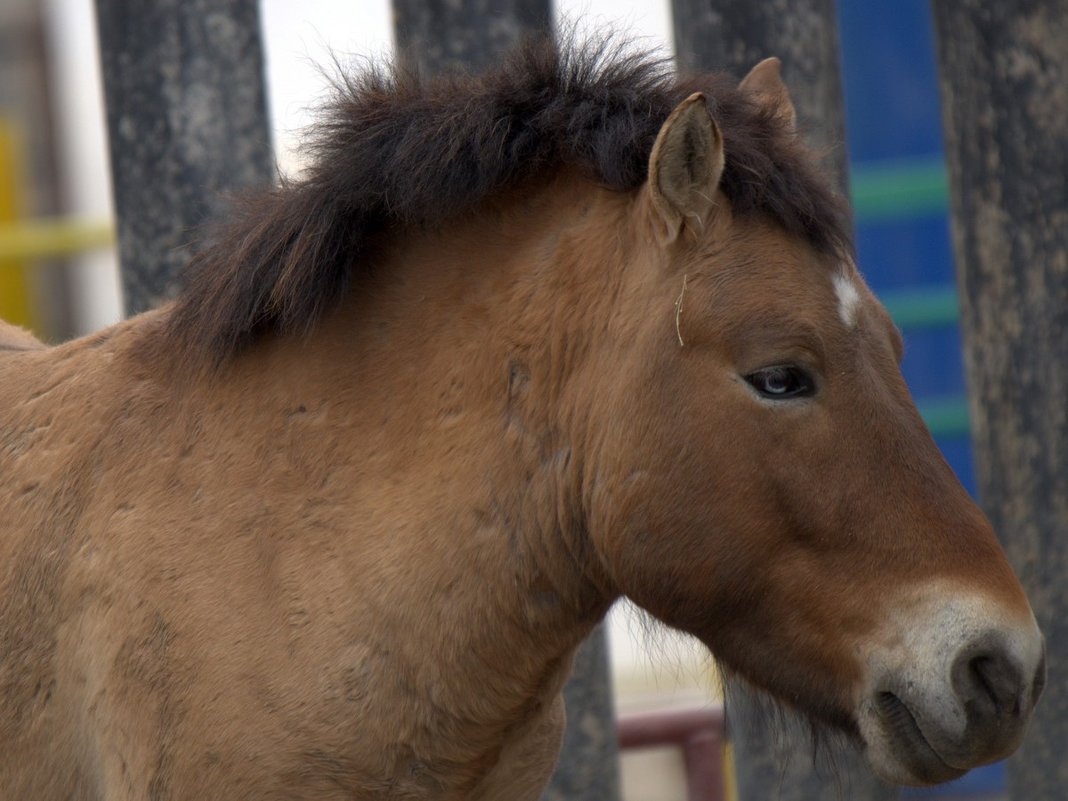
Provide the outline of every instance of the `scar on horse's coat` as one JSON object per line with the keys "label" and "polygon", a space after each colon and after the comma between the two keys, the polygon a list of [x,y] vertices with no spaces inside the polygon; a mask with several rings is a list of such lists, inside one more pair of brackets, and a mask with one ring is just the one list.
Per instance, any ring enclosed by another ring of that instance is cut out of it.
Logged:
{"label": "scar on horse's coat", "polygon": [[679,295],[675,303],[675,324],[677,336],[680,347],[685,347],[681,331],[681,317],[683,301],[686,289],[688,274],[683,274],[682,286]]}

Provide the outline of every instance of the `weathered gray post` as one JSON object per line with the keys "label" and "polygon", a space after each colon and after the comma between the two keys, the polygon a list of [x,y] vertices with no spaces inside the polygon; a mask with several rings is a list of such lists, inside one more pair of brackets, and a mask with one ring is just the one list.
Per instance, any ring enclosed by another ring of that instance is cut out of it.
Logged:
{"label": "weathered gray post", "polygon": [[1068,591],[1068,349],[1068,0],[935,0],[934,11],[940,60],[944,126],[952,202],[951,207],[980,498],[1027,590],[1047,642],[1049,678],[1025,744],[1008,766],[1010,797],[1018,801],[1063,800],[1068,782]]}
{"label": "weathered gray post", "polygon": [[[459,68],[478,70],[490,66],[526,35],[550,31],[551,9],[549,0],[393,0],[395,31],[398,55],[404,63],[428,76]],[[600,626],[579,650],[573,674],[565,689],[568,723],[558,767],[542,801],[614,801],[619,798],[618,751],[605,632]]]}
{"label": "weathered gray post", "polygon": [[825,154],[827,168],[832,169],[843,194],[848,190],[848,159],[845,141],[845,121],[835,0],[672,0],[677,63],[681,72],[723,70],[741,77],[753,66],[766,57],[777,56],[782,60],[782,74],[798,113],[799,128],[816,153]]}
{"label": "weathered gray post", "polygon": [[[762,3],[749,0],[672,0],[678,68],[682,71],[726,70],[740,77],[763,58],[777,55],[783,62],[782,72],[798,114],[800,131],[816,152],[824,155],[825,166],[833,171],[840,191],[847,193],[848,170],[835,0],[771,0]],[[876,779],[856,752],[826,746],[830,765],[816,765],[809,734],[800,727],[775,725],[758,700],[741,687],[733,688],[727,711],[741,801],[840,801],[885,801],[899,797],[898,790]]]}
{"label": "weathered gray post", "polygon": [[393,0],[394,25],[398,52],[405,63],[423,74],[432,75],[458,68],[481,70],[490,66],[527,34],[549,30],[551,23],[551,7],[548,0]]}
{"label": "weathered gray post", "polygon": [[155,0],[143,2],[96,0],[125,307],[130,315],[153,307],[173,293],[176,275],[189,257],[187,246],[194,237],[196,227],[220,214],[227,192],[272,181],[274,174],[264,83],[257,0]]}

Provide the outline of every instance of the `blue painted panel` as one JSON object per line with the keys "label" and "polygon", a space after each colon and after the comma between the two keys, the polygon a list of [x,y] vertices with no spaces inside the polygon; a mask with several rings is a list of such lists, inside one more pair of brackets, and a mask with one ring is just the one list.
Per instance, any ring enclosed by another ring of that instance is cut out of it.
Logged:
{"label": "blue painted panel", "polygon": [[[838,4],[845,87],[848,149],[855,167],[886,171],[889,162],[941,158],[943,150],[936,60],[929,0],[844,0]],[[875,292],[954,284],[954,271],[946,212],[933,214],[929,203],[927,208],[901,212],[896,218],[857,219],[857,245],[861,269]],[[902,371],[920,404],[965,395],[959,331],[954,325],[946,327],[905,330],[906,352]],[[903,797],[912,801],[944,797],[965,798],[971,795],[986,797],[1005,789],[1004,766],[999,764],[974,771],[958,781],[940,788],[907,790]],[[939,437],[938,444],[968,490],[974,494],[975,483],[969,438],[964,434]]]}
{"label": "blue painted panel", "polygon": [[955,279],[948,223],[945,215],[926,214],[921,216],[873,221],[857,220],[856,241],[859,265],[869,284],[878,295],[880,291],[920,285],[954,284]]}
{"label": "blue painted panel", "polygon": [[936,62],[929,0],[844,0],[838,4],[848,121],[848,142],[851,158],[860,161],[887,159],[919,154],[941,154],[943,150]]}
{"label": "blue painted panel", "polygon": [[919,799],[937,799],[944,796],[951,796],[955,801],[972,795],[985,799],[989,798],[990,794],[1004,789],[1006,785],[1004,763],[999,763],[971,771],[959,780],[935,788],[908,788],[902,794],[902,798],[908,801],[919,801]]}
{"label": "blue painted panel", "polygon": [[907,332],[905,355],[902,365],[902,371],[915,396],[920,399],[932,398],[945,399],[952,396],[964,396],[966,392],[964,370],[961,358],[961,341],[959,329],[955,327],[941,327],[928,329],[918,329]]}
{"label": "blue painted panel", "polygon": [[950,465],[968,492],[975,496],[975,477],[970,437],[965,435],[950,437],[938,437],[936,441]]}

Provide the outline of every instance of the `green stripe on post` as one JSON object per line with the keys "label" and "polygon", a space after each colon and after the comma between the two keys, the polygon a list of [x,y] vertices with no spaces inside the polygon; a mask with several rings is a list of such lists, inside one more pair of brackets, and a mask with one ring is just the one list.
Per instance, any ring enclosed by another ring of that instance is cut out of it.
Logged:
{"label": "green stripe on post", "polygon": [[[946,213],[948,209],[948,183],[946,167],[942,159],[938,157],[889,162],[851,165],[851,195],[857,220],[862,222],[910,218],[927,214]],[[904,330],[957,326],[960,316],[960,308],[955,286],[924,288],[880,292],[880,298],[897,325]],[[966,436],[971,431],[967,399],[961,395],[947,398],[925,400],[918,404],[921,415],[934,437]]]}
{"label": "green stripe on post", "polygon": [[970,418],[967,400],[962,396],[928,400],[918,403],[920,413],[933,436],[942,437],[964,436],[970,432]]}
{"label": "green stripe on post", "polygon": [[896,324],[903,329],[957,326],[960,315],[960,311],[956,288],[949,286],[915,289],[887,291],[880,293],[880,299],[887,309]]}
{"label": "green stripe on post", "polygon": [[933,213],[946,213],[948,209],[948,182],[945,164],[940,157],[851,165],[851,191],[853,207],[857,220],[862,222],[913,217]]}

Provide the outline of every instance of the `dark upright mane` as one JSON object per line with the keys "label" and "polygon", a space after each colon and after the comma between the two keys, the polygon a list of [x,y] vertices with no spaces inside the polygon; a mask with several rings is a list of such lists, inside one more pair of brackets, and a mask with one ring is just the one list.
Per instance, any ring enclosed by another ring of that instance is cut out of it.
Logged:
{"label": "dark upright mane", "polygon": [[309,145],[314,162],[304,177],[241,200],[235,217],[189,265],[186,285],[166,323],[164,336],[179,348],[205,350],[220,362],[265,332],[307,330],[375,260],[376,234],[396,226],[431,225],[476,205],[513,183],[567,166],[580,169],[594,181],[619,192],[638,188],[645,180],[649,154],[660,127],[675,105],[694,91],[702,91],[725,139],[726,163],[721,185],[736,215],[762,214],[824,251],[848,246],[848,226],[841,202],[811,166],[802,146],[777,118],[735,89],[735,81],[720,75],[684,80],[676,79],[663,61],[602,44],[560,48],[544,41],[527,44],[498,69],[487,74],[423,81],[412,75],[377,69],[340,80]]}

